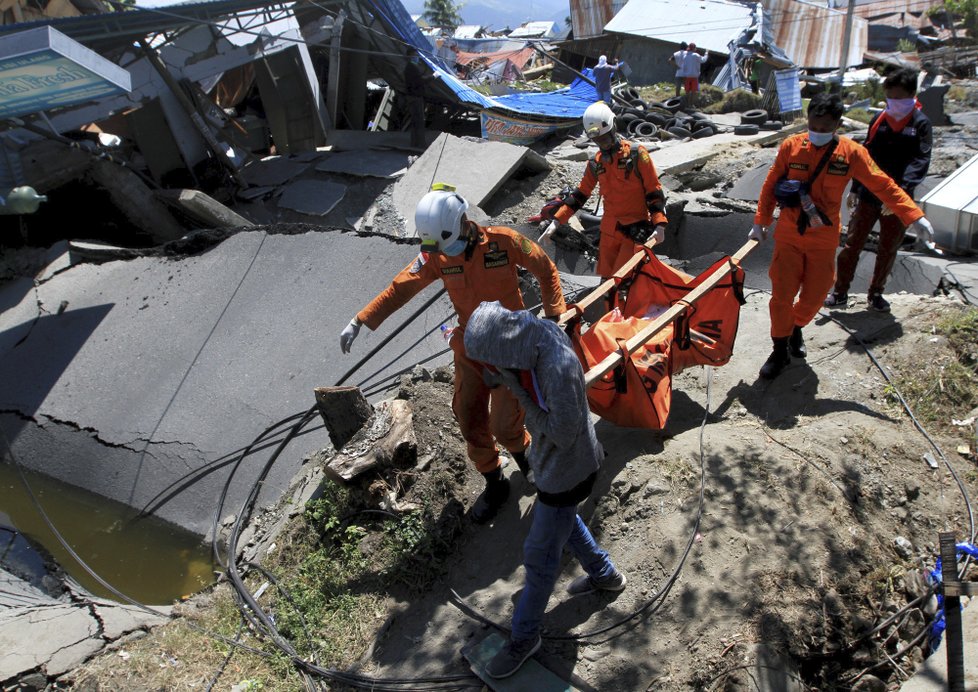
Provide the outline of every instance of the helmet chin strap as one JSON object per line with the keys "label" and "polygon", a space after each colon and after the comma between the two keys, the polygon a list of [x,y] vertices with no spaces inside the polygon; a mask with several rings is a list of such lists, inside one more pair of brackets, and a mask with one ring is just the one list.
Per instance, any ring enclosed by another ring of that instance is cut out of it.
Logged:
{"label": "helmet chin strap", "polygon": [[466,217],[464,220],[464,228],[463,233],[467,234],[467,241],[464,253],[464,260],[467,261],[471,260],[478,240],[478,235],[476,231],[477,225]]}

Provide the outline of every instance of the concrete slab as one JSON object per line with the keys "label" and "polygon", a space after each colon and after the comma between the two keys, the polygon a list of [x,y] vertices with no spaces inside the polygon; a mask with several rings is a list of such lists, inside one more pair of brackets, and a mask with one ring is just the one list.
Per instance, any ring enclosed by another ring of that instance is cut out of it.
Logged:
{"label": "concrete slab", "polygon": [[327,181],[311,180],[300,180],[290,184],[284,189],[278,202],[278,206],[310,215],[322,216],[328,214],[343,198],[347,189],[346,185]]}
{"label": "concrete slab", "polygon": [[[946,637],[943,637],[937,650],[925,660],[922,666],[899,688],[900,692],[943,692],[949,689],[947,675]],[[964,663],[965,671],[964,690],[978,690],[978,608],[966,607],[962,613],[962,630],[964,645]]]}
{"label": "concrete slab", "polygon": [[[412,152],[419,152],[416,148],[410,146],[410,132],[392,132],[357,130],[333,130],[328,133],[328,140],[332,151],[344,151],[374,149],[397,149]],[[432,144],[442,133],[435,131],[425,131],[426,148]]]}
{"label": "concrete slab", "polygon": [[407,174],[394,185],[391,195],[392,204],[405,222],[404,237],[413,237],[415,233],[413,217],[418,200],[426,193],[434,182],[445,182],[456,186],[458,192],[471,204],[482,206],[513,172],[517,170],[528,156],[529,149],[500,142],[493,142],[472,138],[458,138],[444,132],[410,168]]}
{"label": "concrete slab", "polygon": [[316,171],[346,174],[348,175],[392,179],[401,177],[406,173],[409,162],[410,155],[402,152],[361,150],[344,152],[328,153],[322,161],[316,165]]}
{"label": "concrete slab", "polygon": [[289,157],[275,156],[252,162],[242,169],[242,175],[249,184],[255,186],[278,186],[299,175],[309,167],[310,163],[298,161]]}
{"label": "concrete slab", "polygon": [[978,127],[978,111],[974,112],[958,113],[949,114],[949,117],[952,124],[957,125],[962,125],[970,127]]}
{"label": "concrete slab", "polygon": [[731,133],[722,133],[706,138],[680,141],[672,140],[663,143],[653,156],[657,171],[661,175],[669,173],[675,174],[701,166],[715,156],[730,150],[731,145],[747,142],[759,146],[778,142],[790,135],[801,131],[808,126],[802,122],[797,122],[778,131],[771,132],[763,131],[756,135],[741,136]]}
{"label": "concrete slab", "polygon": [[[314,405],[313,387],[332,384],[439,287],[430,287],[375,333],[363,329],[351,355],[340,354],[337,335],[368,299],[387,286],[394,274],[414,260],[418,246],[333,231],[283,236],[248,230],[192,257],[139,259],[79,265],[26,292],[11,284],[0,287],[0,304],[13,303],[0,317],[0,381],[4,382],[4,410],[0,420],[19,460],[30,468],[152,513],[205,536],[230,466],[214,462],[250,444],[267,426]],[[451,361],[437,326],[452,313],[451,306],[444,297],[347,381],[365,386],[373,397],[401,371],[421,361],[428,367]],[[285,448],[263,487],[258,504],[272,503],[287,487],[303,457],[328,445],[328,435],[314,427]],[[225,514],[237,512],[255,476],[273,449],[263,449],[247,459],[231,487]],[[56,308],[66,299],[69,307],[59,315]]]}

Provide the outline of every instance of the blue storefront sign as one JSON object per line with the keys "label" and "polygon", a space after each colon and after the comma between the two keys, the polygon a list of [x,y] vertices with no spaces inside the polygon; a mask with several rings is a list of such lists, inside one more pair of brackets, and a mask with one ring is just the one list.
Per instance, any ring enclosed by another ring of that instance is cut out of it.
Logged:
{"label": "blue storefront sign", "polygon": [[0,117],[14,117],[84,103],[131,90],[131,77],[127,71],[58,31],[50,27],[44,27],[0,37]]}

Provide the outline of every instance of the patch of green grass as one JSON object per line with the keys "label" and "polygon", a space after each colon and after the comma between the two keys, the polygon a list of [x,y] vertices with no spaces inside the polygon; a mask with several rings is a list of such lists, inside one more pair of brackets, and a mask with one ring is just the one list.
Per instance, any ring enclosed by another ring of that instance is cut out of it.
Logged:
{"label": "patch of green grass", "polygon": [[753,93],[744,89],[736,89],[726,93],[715,87],[708,85],[703,90],[701,96],[709,104],[702,109],[707,113],[720,113],[743,112],[761,107],[762,99],[761,95]]}
{"label": "patch of green grass", "polygon": [[[947,428],[952,418],[961,418],[978,405],[978,309],[969,307],[952,309],[944,314],[934,325],[933,332],[945,338],[947,343],[940,345],[936,344],[913,368],[901,372],[897,379],[897,386],[917,417],[923,421]],[[893,403],[898,401],[893,387],[887,387],[883,392]]]}
{"label": "patch of green grass", "polygon": [[871,121],[873,114],[864,108],[855,108],[846,112],[846,117],[867,124]]}

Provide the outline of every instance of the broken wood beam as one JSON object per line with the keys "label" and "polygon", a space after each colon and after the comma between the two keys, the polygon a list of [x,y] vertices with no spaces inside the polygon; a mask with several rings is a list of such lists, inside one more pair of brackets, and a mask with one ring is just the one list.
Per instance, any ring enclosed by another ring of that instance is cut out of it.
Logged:
{"label": "broken wood beam", "polygon": [[395,399],[380,402],[369,424],[362,428],[335,454],[324,464],[323,469],[326,476],[336,481],[346,483],[368,471],[391,466],[414,466],[417,458],[417,440],[413,426],[413,413],[410,405],[406,400]]}
{"label": "broken wood beam", "polygon": [[[759,244],[757,240],[748,240],[723,266],[719,267],[701,284],[686,294],[682,303],[676,303],[665,312],[628,340],[625,347],[629,353],[633,353],[653,337],[673,322],[730,273],[732,265],[737,264]],[[623,361],[620,350],[610,354],[585,373],[585,386],[589,387]]]}
{"label": "broken wood beam", "polygon": [[317,406],[324,421],[334,448],[339,450],[374,416],[374,409],[364,397],[359,387],[351,386],[336,386],[332,387],[319,387],[314,389]]}

